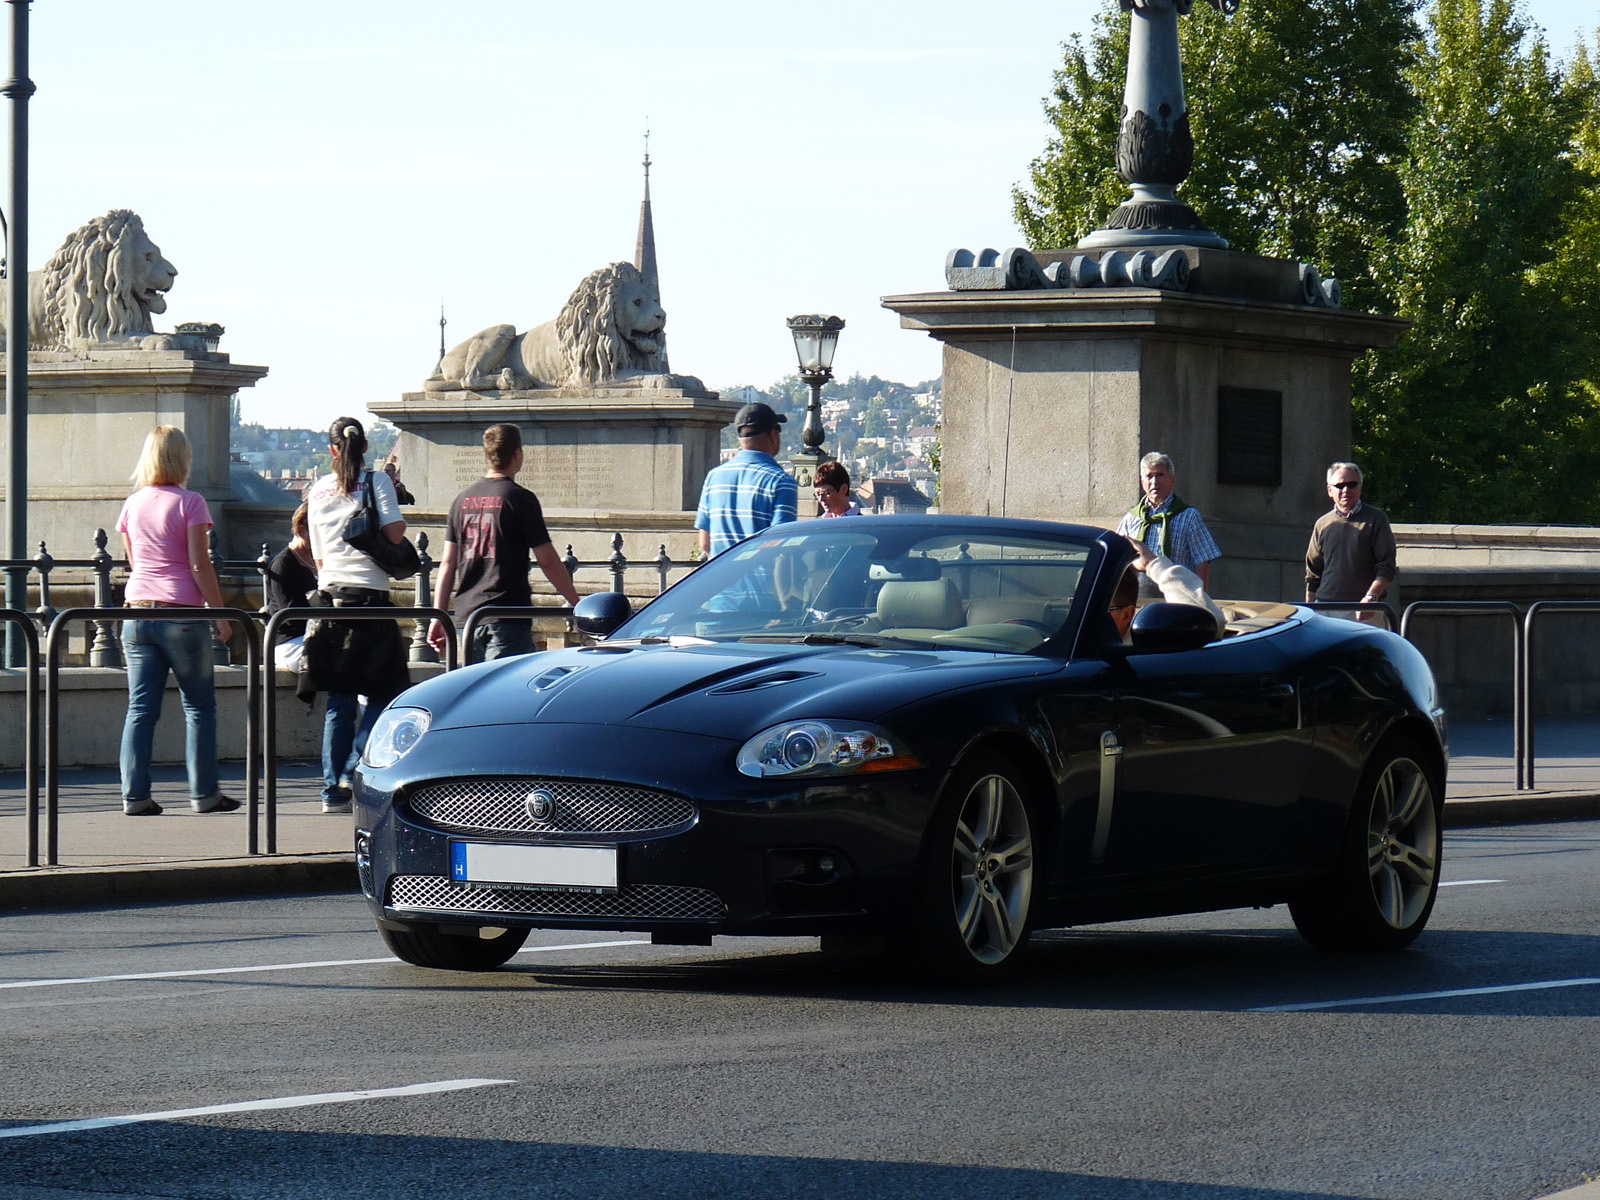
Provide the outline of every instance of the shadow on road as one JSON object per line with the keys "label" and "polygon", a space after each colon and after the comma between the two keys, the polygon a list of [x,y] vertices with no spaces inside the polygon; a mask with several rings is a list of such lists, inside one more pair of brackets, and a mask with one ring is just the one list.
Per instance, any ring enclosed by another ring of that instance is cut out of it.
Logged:
{"label": "shadow on road", "polygon": [[922,981],[902,970],[876,961],[838,961],[815,951],[714,958],[649,965],[549,965],[515,963],[498,973],[552,988],[763,995],[886,1003],[1026,1008],[1247,1012],[1269,1006],[1371,1000],[1318,1011],[1600,1017],[1600,984],[1393,1001],[1396,996],[1584,979],[1600,981],[1600,936],[1451,930],[1428,931],[1411,949],[1383,956],[1314,951],[1291,930],[1100,930],[1050,931],[1038,935],[1016,976],[996,986],[960,987]]}
{"label": "shadow on road", "polygon": [[1016,1196],[1069,1200],[1346,1200],[1330,1193],[1102,1177],[1045,1170],[788,1156],[767,1156],[449,1137],[394,1136],[245,1130],[193,1123],[157,1123],[10,1140],[0,1161],[0,1184],[9,1196],[38,1200],[97,1194],[227,1197],[231,1200],[338,1196],[345,1200],[429,1195],[461,1200],[568,1197],[666,1200],[774,1196],[828,1200],[857,1196],[883,1200],[932,1200],[939,1197]]}

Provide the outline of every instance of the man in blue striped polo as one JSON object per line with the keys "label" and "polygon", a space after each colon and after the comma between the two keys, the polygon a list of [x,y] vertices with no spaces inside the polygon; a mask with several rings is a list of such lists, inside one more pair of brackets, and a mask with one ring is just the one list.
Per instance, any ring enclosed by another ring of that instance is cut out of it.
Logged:
{"label": "man in blue striped polo", "polygon": [[704,483],[695,521],[702,556],[710,557],[772,525],[797,519],[798,491],[794,478],[776,461],[786,417],[761,401],[744,405],[734,418],[741,449],[732,459],[709,472]]}

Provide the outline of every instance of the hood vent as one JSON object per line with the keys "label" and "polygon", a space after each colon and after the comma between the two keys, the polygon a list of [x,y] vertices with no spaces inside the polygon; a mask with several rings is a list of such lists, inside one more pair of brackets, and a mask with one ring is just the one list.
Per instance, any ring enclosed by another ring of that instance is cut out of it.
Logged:
{"label": "hood vent", "polygon": [[531,690],[540,691],[549,689],[580,668],[576,667],[563,666],[554,668],[543,673],[530,682],[529,686]]}
{"label": "hood vent", "polygon": [[817,672],[791,670],[785,670],[737,680],[708,689],[708,694],[715,695],[745,693],[765,688],[819,677]]}

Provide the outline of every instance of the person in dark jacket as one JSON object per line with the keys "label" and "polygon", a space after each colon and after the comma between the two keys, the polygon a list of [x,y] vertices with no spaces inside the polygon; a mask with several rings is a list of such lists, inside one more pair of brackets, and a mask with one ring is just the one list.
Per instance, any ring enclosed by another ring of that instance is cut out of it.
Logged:
{"label": "person in dark jacket", "polygon": [[[268,563],[266,579],[266,604],[269,615],[286,608],[306,607],[309,595],[317,590],[317,569],[310,545],[306,503],[302,502],[291,517],[291,541]],[[306,622],[293,620],[280,626],[278,643],[274,652],[279,669],[298,670]]]}

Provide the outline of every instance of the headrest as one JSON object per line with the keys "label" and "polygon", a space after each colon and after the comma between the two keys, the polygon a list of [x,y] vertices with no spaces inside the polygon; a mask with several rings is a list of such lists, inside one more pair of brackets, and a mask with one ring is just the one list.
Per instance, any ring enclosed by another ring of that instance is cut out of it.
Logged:
{"label": "headrest", "polygon": [[964,608],[960,594],[952,582],[946,579],[929,581],[891,581],[883,584],[878,594],[876,614],[883,628],[924,628],[953,629],[965,623]]}

